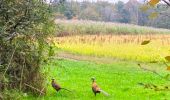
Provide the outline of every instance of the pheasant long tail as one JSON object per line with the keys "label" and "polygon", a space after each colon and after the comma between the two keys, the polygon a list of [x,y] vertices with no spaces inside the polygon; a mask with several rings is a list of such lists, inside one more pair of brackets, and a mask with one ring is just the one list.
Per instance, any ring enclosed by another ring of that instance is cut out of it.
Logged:
{"label": "pheasant long tail", "polygon": [[146,85],[143,83],[138,83],[138,85]]}
{"label": "pheasant long tail", "polygon": [[67,91],[72,92],[71,90],[64,88],[60,88]]}
{"label": "pheasant long tail", "polygon": [[105,96],[109,96],[110,95],[106,92],[102,90],[99,91],[105,95]]}

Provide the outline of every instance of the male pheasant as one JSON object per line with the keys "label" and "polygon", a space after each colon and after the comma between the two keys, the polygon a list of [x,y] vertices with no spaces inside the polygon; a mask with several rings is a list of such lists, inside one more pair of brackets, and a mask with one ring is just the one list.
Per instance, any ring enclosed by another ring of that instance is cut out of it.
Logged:
{"label": "male pheasant", "polygon": [[61,90],[62,89],[66,90],[70,92],[71,92],[71,91],[67,89],[62,87],[57,83],[56,84],[55,79],[52,79],[51,86],[52,84],[52,86],[57,92]]}
{"label": "male pheasant", "polygon": [[92,90],[95,96],[96,96],[96,94],[101,92],[102,93],[106,96],[109,96],[109,94],[101,89],[100,88],[97,84],[95,80],[95,78],[91,78],[92,82]]}

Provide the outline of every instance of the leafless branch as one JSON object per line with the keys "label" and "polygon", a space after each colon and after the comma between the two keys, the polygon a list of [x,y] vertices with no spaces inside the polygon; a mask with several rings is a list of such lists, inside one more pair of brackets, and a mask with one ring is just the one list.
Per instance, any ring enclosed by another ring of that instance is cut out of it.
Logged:
{"label": "leafless branch", "polygon": [[22,68],[21,76],[20,87],[20,91],[22,88],[22,82],[23,76],[23,72],[25,65],[25,57],[24,60]]}
{"label": "leafless branch", "polygon": [[[170,6],[170,2],[169,2],[165,0],[161,0],[168,5],[169,6]],[[169,0],[169,1],[170,1],[170,0]]]}
{"label": "leafless branch", "polygon": [[41,96],[45,88],[45,86],[41,91],[39,95],[39,98]]}
{"label": "leafless branch", "polygon": [[39,94],[45,94],[45,93],[41,91],[44,89],[40,90],[32,86],[25,83],[23,84],[39,92],[41,93]]}
{"label": "leafless branch", "polygon": [[165,62],[163,62],[166,66],[167,68],[168,64]]}
{"label": "leafless branch", "polygon": [[166,13],[162,13],[162,12],[159,14],[165,17],[170,17],[170,14]]}
{"label": "leafless branch", "polygon": [[16,46],[13,51],[9,62],[7,68],[6,68],[4,73],[3,76],[4,78],[5,76],[5,75],[10,65],[13,58],[14,54],[16,50]]}
{"label": "leafless branch", "polygon": [[151,72],[158,76],[162,79],[164,79],[168,81],[170,81],[170,80],[165,78],[165,77],[161,75],[157,72],[154,70],[149,69],[142,67],[139,63],[138,65],[142,70],[146,71]]}

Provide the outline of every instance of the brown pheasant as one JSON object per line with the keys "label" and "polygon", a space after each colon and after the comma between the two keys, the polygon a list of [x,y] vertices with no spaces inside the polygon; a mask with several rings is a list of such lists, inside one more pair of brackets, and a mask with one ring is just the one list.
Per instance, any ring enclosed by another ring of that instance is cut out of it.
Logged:
{"label": "brown pheasant", "polygon": [[102,93],[106,96],[108,96],[110,95],[106,92],[100,89],[100,88],[97,84],[95,80],[95,78],[91,78],[92,82],[92,90],[95,96],[96,96],[96,94],[101,92]]}
{"label": "brown pheasant", "polygon": [[53,78],[51,84],[54,89],[58,92],[59,91],[62,89],[67,90],[67,91],[71,92],[71,91],[65,88],[63,88],[58,84],[54,81],[56,80],[54,79]]}

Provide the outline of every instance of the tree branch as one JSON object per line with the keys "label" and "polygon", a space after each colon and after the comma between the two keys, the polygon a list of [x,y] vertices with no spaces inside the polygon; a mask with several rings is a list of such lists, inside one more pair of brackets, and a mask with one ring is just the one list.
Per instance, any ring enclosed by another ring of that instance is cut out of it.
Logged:
{"label": "tree branch", "polygon": [[[168,5],[169,6],[170,6],[170,2],[169,2],[165,0],[161,0]],[[170,1],[170,0],[169,0],[169,1]]]}
{"label": "tree branch", "polygon": [[159,14],[165,17],[170,17],[170,14],[166,13],[162,13],[162,12]]}
{"label": "tree branch", "polygon": [[157,72],[156,71],[145,68],[143,68],[139,63],[138,66],[145,71],[151,72],[163,79],[168,80],[166,81],[170,81],[170,80],[165,78],[165,77],[161,75]]}
{"label": "tree branch", "polygon": [[16,50],[16,46],[13,51],[9,62],[6,69],[5,70],[5,71],[3,75],[4,79],[5,77],[5,75],[11,63]]}
{"label": "tree branch", "polygon": [[45,94],[45,93],[41,91],[44,90],[44,88],[41,90],[40,90],[32,86],[25,83],[23,84],[39,92],[41,93],[39,94]]}

